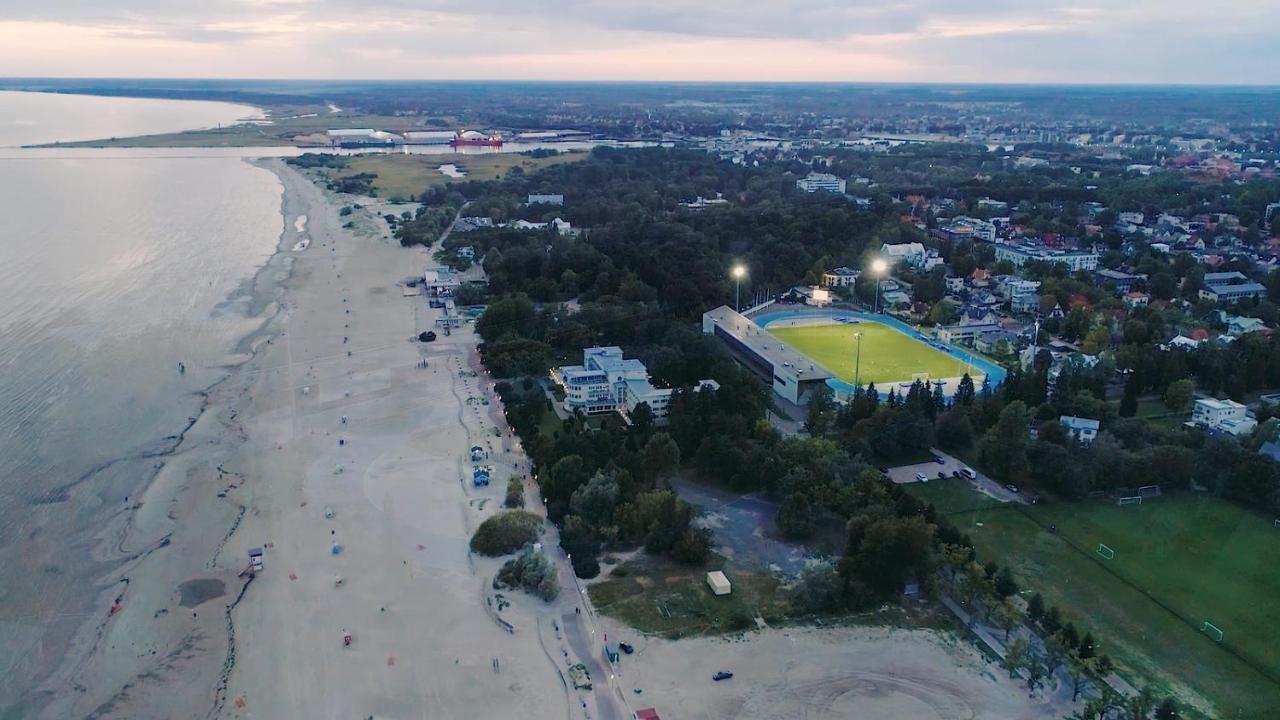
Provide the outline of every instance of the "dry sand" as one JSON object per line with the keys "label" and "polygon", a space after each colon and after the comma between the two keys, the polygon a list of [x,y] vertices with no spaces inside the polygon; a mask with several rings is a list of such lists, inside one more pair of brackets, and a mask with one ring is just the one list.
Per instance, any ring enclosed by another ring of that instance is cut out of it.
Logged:
{"label": "dry sand", "polygon": [[[274,161],[266,163],[283,181],[285,226],[280,252],[258,279],[262,296],[280,300],[280,310],[248,344],[257,352],[210,395],[208,406],[143,497],[119,546],[139,556],[111,579],[110,606],[80,634],[65,666],[46,683],[44,717],[447,718],[515,716],[558,718],[581,706],[563,686],[560,670],[567,662],[554,626],[573,598],[552,606],[516,592],[502,614],[517,630],[510,634],[494,620],[488,581],[501,562],[471,557],[466,546],[473,527],[500,504],[511,468],[524,462],[510,438],[494,434],[499,409],[483,371],[477,375],[476,339],[468,326],[425,346],[412,339],[436,317],[421,297],[405,297],[396,284],[430,262],[425,249],[405,249],[371,233],[359,238],[341,227],[335,202],[302,176]],[[469,487],[468,447],[474,442],[491,448],[494,484],[481,492]],[[265,571],[251,581],[239,576],[253,546],[265,546]],[[309,244],[294,252],[302,217]],[[341,642],[344,629],[355,637],[351,648]]]}
{"label": "dry sand", "polygon": [[[964,720],[982,718],[1021,720],[1061,718],[1066,710],[1032,698],[998,666],[988,663],[970,647],[933,632],[879,628],[797,629],[755,631],[741,639],[702,638],[673,641],[640,638],[635,641],[636,653],[621,660],[622,680],[627,692],[640,688],[631,701],[634,707],[653,706],[665,717],[698,720],[717,718],[834,720],[840,718],[908,720]],[[716,683],[711,676],[720,669],[734,672],[734,678]],[[633,635],[620,627],[609,631]]]}

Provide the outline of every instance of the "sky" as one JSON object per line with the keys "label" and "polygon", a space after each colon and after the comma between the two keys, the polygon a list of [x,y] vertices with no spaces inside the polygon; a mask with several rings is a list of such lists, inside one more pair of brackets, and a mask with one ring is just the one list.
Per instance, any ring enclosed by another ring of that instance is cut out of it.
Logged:
{"label": "sky", "polygon": [[541,0],[0,0],[0,76],[402,79],[647,80],[1280,84],[1280,0],[777,0]]}

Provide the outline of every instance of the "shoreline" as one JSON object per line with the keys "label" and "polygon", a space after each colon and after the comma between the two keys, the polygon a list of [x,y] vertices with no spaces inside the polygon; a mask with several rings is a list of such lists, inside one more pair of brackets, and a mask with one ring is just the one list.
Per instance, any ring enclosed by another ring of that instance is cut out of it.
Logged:
{"label": "shoreline", "polygon": [[[429,346],[412,342],[419,327],[432,327],[436,314],[421,297],[405,298],[396,286],[431,262],[429,248],[402,248],[388,238],[374,213],[353,232],[339,226],[339,201],[278,160],[254,161],[281,179],[283,228],[275,253],[227,301],[263,315],[260,325],[235,344],[241,360],[203,393],[202,409],[173,443],[133,507],[98,532],[101,546],[128,556],[97,582],[94,605],[56,668],[24,698],[26,710],[39,717],[237,717],[252,707],[259,717],[333,716],[337,706],[353,716],[400,715],[402,704],[506,716],[533,708],[538,716],[570,715],[569,694],[547,649],[565,608],[517,596],[501,616],[516,629],[515,641],[491,615],[496,604],[488,583],[501,561],[471,556],[467,544],[473,528],[502,503],[506,476],[524,464],[516,442],[497,428],[504,424],[496,401],[482,406],[479,397],[497,398],[479,366],[475,336],[467,326]],[[474,490],[461,482],[465,450],[472,442],[491,446],[497,479],[493,487]],[[248,547],[266,547],[266,570],[255,578],[238,577]],[[342,649],[337,628],[352,625],[356,649]],[[327,547],[341,529],[342,555],[313,550]],[[504,690],[476,679],[499,669]],[[333,443],[340,411],[348,444]],[[342,565],[345,587],[335,588],[332,566]],[[370,658],[362,651],[377,646],[388,654]],[[380,678],[393,667],[404,669],[397,679]],[[425,357],[431,369],[414,367]]]}
{"label": "shoreline", "polygon": [[[136,452],[96,466],[57,490],[64,493],[118,464],[145,461],[153,462],[148,476],[134,491],[141,500],[106,518],[101,527],[88,529],[99,540],[91,552],[96,562],[104,565],[104,572],[92,584],[94,600],[86,601],[85,621],[71,635],[62,654],[63,660],[37,678],[38,684],[28,690],[20,701],[43,716],[50,716],[50,710],[77,701],[60,688],[70,687],[83,696],[91,693],[91,688],[81,680],[106,637],[108,626],[130,598],[135,574],[143,572],[142,565],[154,552],[172,547],[173,530],[156,534],[137,527],[150,496],[172,465],[177,464],[197,438],[204,439],[218,392],[235,381],[256,358],[258,350],[273,335],[272,325],[281,315],[280,301],[292,266],[285,245],[289,227],[285,225],[268,260],[226,296],[225,305],[242,304],[245,319],[260,318],[260,322],[226,349],[229,361],[212,367],[224,369],[222,376],[202,388],[190,392],[197,400],[186,424],[173,433],[147,442]],[[266,163],[246,159],[250,164],[276,174]],[[114,696],[94,711],[102,711],[120,698]],[[199,514],[199,507],[186,507],[186,513]],[[281,183],[281,213],[284,206],[284,189]],[[180,516],[169,513],[175,525]],[[149,526],[155,518],[145,518]]]}

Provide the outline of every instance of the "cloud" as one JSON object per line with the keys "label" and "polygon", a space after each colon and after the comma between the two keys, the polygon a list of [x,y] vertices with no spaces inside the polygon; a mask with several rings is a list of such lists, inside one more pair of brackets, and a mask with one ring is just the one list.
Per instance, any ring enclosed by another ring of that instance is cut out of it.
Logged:
{"label": "cloud", "polygon": [[[387,77],[804,80],[1139,82],[1273,82],[1280,55],[1273,28],[1280,27],[1280,3],[1223,0],[1207,5],[1196,0],[994,0],[978,3],[949,0],[742,0],[726,3],[685,0],[559,0],[555,3],[520,0],[114,0],[106,4],[56,0],[6,0],[0,12],[0,64],[6,74],[131,75],[271,77]],[[33,31],[43,44],[30,42]]]}

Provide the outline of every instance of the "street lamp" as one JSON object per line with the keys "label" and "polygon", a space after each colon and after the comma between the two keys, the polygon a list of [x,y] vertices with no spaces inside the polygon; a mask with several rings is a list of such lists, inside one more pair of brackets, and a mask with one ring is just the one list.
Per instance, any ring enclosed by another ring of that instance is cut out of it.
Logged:
{"label": "street lamp", "polygon": [[874,312],[878,314],[878,307],[880,292],[880,286],[881,280],[888,267],[886,261],[880,257],[872,261],[870,270],[876,279],[874,305]]}
{"label": "street lamp", "polygon": [[735,311],[740,310],[740,287],[742,278],[746,275],[746,270],[745,266],[738,264],[731,269],[731,274],[735,281]]}
{"label": "street lamp", "polygon": [[859,331],[854,333],[854,337],[857,341],[857,346],[855,370],[855,390],[860,387],[860,359],[861,341],[863,333]]}

